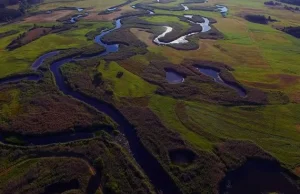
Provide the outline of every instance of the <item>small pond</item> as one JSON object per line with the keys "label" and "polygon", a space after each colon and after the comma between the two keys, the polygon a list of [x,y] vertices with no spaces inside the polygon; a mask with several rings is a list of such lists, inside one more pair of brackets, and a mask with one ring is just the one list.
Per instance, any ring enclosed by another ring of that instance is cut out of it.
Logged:
{"label": "small pond", "polygon": [[285,194],[299,194],[300,192],[299,188],[297,188],[283,171],[279,164],[269,161],[258,159],[254,160],[247,161],[243,166],[236,170],[228,173],[223,181],[222,181],[220,189],[220,193],[223,194],[268,194],[272,193]]}
{"label": "small pond", "polygon": [[169,83],[174,84],[178,84],[184,82],[184,77],[180,74],[177,72],[173,70],[168,69],[167,71],[166,69],[166,78]]}
{"label": "small pond", "polygon": [[197,68],[201,73],[214,79],[214,81],[221,84],[236,90],[241,97],[246,97],[247,93],[246,93],[245,89],[244,89],[240,86],[233,84],[225,82],[224,81],[220,76],[220,72],[214,69],[206,67],[200,67],[198,66]]}

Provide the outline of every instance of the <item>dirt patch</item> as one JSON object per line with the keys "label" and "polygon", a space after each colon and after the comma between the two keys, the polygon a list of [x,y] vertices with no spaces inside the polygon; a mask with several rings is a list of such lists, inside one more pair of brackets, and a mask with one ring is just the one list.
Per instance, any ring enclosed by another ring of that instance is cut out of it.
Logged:
{"label": "dirt patch", "polygon": [[[259,88],[268,89],[279,89],[293,86],[299,83],[300,77],[295,75],[283,74],[270,74],[266,76],[269,78],[271,78],[272,82],[267,83],[259,82],[251,82],[245,81],[245,82],[247,85]],[[299,93],[291,96],[297,101],[299,101],[300,100],[299,95]]]}
{"label": "dirt patch", "polygon": [[43,36],[44,36],[49,33],[52,29],[50,28],[33,28],[28,31],[29,32],[24,33],[16,39],[11,42],[7,47],[9,50],[13,50],[17,48],[27,44]]}
{"label": "dirt patch", "polygon": [[[291,102],[296,103],[300,103],[300,92],[296,92],[294,93],[289,96],[291,101]],[[300,132],[300,129],[299,130]]]}
{"label": "dirt patch", "polygon": [[279,79],[280,81],[280,85],[285,86],[297,84],[300,78],[299,76],[286,74],[272,74],[267,77],[269,77],[275,79]]}
{"label": "dirt patch", "polygon": [[71,14],[75,11],[73,10],[64,10],[60,11],[55,11],[50,14],[41,14],[33,16],[32,16],[25,18],[23,22],[26,23],[31,23],[48,22],[54,22],[59,19]]}
{"label": "dirt patch", "polygon": [[34,29],[30,31],[27,34],[26,32],[26,36],[22,39],[22,42],[26,43],[34,40],[38,38],[44,34],[46,34],[50,32],[51,30],[51,28],[38,28]]}
{"label": "dirt patch", "polygon": [[[298,124],[296,125],[296,129],[300,134],[300,124]],[[300,166],[299,169],[300,170]],[[298,172],[300,173],[300,171]]]}
{"label": "dirt patch", "polygon": [[297,176],[300,176],[300,166],[298,167],[296,167],[294,171]]}
{"label": "dirt patch", "polygon": [[147,32],[145,29],[135,28],[130,28],[130,30],[139,40],[143,42],[148,46],[157,46],[153,43],[152,38],[152,33]]}

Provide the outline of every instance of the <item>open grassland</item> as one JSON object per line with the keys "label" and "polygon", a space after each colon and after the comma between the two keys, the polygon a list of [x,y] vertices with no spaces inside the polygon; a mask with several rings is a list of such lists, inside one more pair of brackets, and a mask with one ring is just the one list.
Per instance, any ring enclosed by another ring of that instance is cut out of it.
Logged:
{"label": "open grassland", "polygon": [[299,142],[300,138],[299,127],[300,119],[299,115],[300,111],[300,106],[294,104],[267,106],[245,106],[229,107],[189,101],[184,102],[167,97],[153,96],[150,101],[149,107],[158,115],[161,120],[168,128],[178,132],[184,139],[192,144],[195,148],[209,151],[212,147],[212,145],[226,139],[251,140],[275,157],[278,158],[283,165],[292,170],[296,168],[299,164],[300,156],[299,150],[300,146]]}
{"label": "open grassland", "polygon": [[184,139],[189,142],[198,149],[210,151],[212,151],[213,145],[212,147],[212,142],[209,141],[204,137],[190,130],[184,126],[176,114],[175,109],[175,107],[178,101],[172,98],[155,95],[151,97],[151,98],[149,106],[157,115],[161,120],[168,128],[180,133],[183,138]]}
{"label": "open grassland", "polygon": [[[152,93],[153,93],[156,88],[155,86],[148,83],[136,75],[126,70],[114,62],[112,62],[107,65],[103,64],[103,63],[98,66],[98,71],[102,73],[103,77],[103,79],[112,83],[113,90],[117,96],[122,97],[140,97],[148,95]],[[119,73],[122,72],[122,75],[119,79],[117,75]]]}
{"label": "open grassland", "polygon": [[155,16],[151,17],[141,17],[141,19],[142,19],[149,22],[154,23],[158,23],[156,24],[163,23],[177,23],[181,25],[185,30],[189,28],[190,25],[186,22],[182,22],[178,17],[174,16]]}
{"label": "open grassland", "polygon": [[[52,50],[66,49],[71,48],[79,48],[93,43],[92,41],[88,41],[85,36],[88,32],[101,27],[110,27],[112,23],[99,23],[88,22],[84,23],[78,23],[79,27],[59,34],[50,34],[42,37],[32,42],[12,51],[9,51],[5,49],[8,44],[19,35],[13,35],[0,39],[0,52],[1,56],[0,61],[0,79],[11,74],[23,72],[29,70],[31,65],[39,56]],[[20,32],[20,34],[26,31],[34,25],[32,24],[18,24],[10,25],[0,29],[2,33],[10,29],[18,29]]]}
{"label": "open grassland", "polygon": [[20,92],[18,89],[14,89],[5,92],[1,92],[0,96],[0,100],[1,104],[0,111],[1,118],[0,123],[2,123],[9,119],[10,118],[16,116],[20,111],[21,107],[19,101]]}
{"label": "open grassland", "polygon": [[197,128],[215,136],[221,138],[251,140],[280,160],[286,166],[291,169],[295,168],[299,163],[300,156],[299,152],[300,144],[299,145],[300,134],[297,128],[300,119],[299,116],[300,106],[294,104],[274,106],[263,106],[257,107],[253,106],[231,107],[227,107],[212,105],[202,104],[194,102],[186,102],[185,105],[186,117],[184,123],[194,124]]}

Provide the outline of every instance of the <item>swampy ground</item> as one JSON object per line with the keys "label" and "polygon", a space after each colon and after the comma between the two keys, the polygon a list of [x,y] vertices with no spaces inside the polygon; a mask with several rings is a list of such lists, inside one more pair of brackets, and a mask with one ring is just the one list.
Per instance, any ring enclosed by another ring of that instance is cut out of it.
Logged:
{"label": "swampy ground", "polygon": [[[0,13],[8,13],[10,17],[0,17],[0,193],[97,193],[101,194],[156,193],[172,194],[179,193],[250,193],[242,190],[247,183],[238,180],[249,175],[251,191],[259,193],[300,193],[300,41],[299,37],[300,15],[296,5],[267,3],[263,0],[248,1],[244,0],[158,0],[112,0],[108,1],[92,0],[45,0],[30,2],[24,13],[18,12],[19,4],[12,1],[3,4]],[[59,52],[40,61],[37,69],[31,67],[39,57],[53,51]],[[207,76],[199,71],[200,67],[211,71],[217,78]],[[201,30],[205,18],[209,21],[210,28],[206,33]],[[226,6],[229,12],[221,13],[217,5]],[[155,41],[158,36],[163,45]],[[173,44],[175,40],[187,41]],[[168,80],[171,71],[173,80]],[[172,29],[167,34],[165,29]]]}

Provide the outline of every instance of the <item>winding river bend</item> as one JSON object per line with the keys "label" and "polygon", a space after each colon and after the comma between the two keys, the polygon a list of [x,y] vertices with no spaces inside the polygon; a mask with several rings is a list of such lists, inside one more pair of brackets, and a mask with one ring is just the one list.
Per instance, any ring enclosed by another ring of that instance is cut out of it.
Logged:
{"label": "winding river bend", "polygon": [[[200,32],[196,32],[190,33],[186,35],[180,37],[172,41],[168,42],[164,42],[159,40],[159,39],[164,37],[169,33],[173,31],[173,28],[169,26],[164,26],[165,30],[162,34],[158,35],[153,41],[157,44],[162,45],[181,44],[184,44],[189,42],[186,38],[193,35],[197,34]],[[201,32],[200,33],[206,32],[210,30],[212,28],[209,26],[209,22],[210,23],[208,19],[204,17],[202,17],[204,21],[205,22],[200,23],[196,23],[190,20],[189,21],[189,22],[200,25],[202,28]],[[194,16],[192,15],[185,15],[183,16],[190,19]]]}

